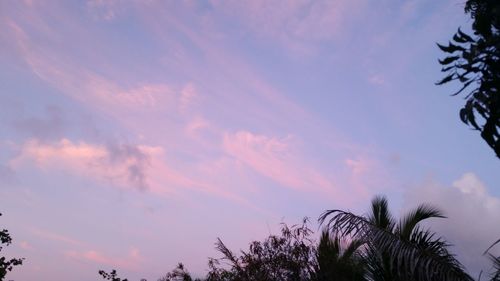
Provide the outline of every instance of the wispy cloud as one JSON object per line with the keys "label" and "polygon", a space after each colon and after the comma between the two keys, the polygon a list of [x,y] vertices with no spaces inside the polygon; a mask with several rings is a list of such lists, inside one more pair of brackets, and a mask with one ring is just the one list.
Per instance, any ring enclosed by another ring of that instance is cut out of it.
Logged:
{"label": "wispy cloud", "polygon": [[89,13],[93,16],[94,19],[98,20],[111,21],[115,19],[121,12],[125,11],[122,1],[116,0],[90,0],[85,2]]}
{"label": "wispy cloud", "polygon": [[[184,112],[192,102],[196,95],[194,87],[191,83],[178,88],[162,83],[139,83],[132,86],[128,83],[118,83],[86,67],[66,54],[58,51],[57,47],[41,47],[31,39],[34,34],[28,34],[21,25],[11,20],[7,20],[7,26],[11,34],[11,39],[18,44],[14,45],[26,63],[37,76],[70,97],[85,104],[89,107],[97,109],[116,118],[131,110],[141,112],[168,108]],[[50,42],[60,40],[61,34],[56,34]]]}
{"label": "wispy cloud", "polygon": [[15,181],[15,171],[8,165],[7,165],[0,163],[0,184],[10,184]]}
{"label": "wispy cloud", "polygon": [[376,74],[369,77],[368,80],[371,84],[377,85],[381,85],[385,84],[385,80],[382,75],[378,74]]}
{"label": "wispy cloud", "polygon": [[[451,6],[457,1],[369,1],[361,0],[315,1],[138,1],[96,0],[77,2],[7,1],[0,10],[0,71],[4,72],[0,105],[0,183],[8,187],[18,178],[14,188],[2,188],[2,196],[20,200],[5,200],[6,206],[23,211],[23,222],[32,224],[42,206],[95,216],[99,214],[110,219],[74,216],[75,224],[90,219],[98,230],[115,217],[137,227],[130,232],[142,231],[155,234],[146,236],[128,233],[126,238],[140,236],[141,252],[159,269],[162,258],[157,245],[176,228],[189,232],[178,232],[176,237],[187,235],[197,242],[192,251],[181,250],[183,245],[169,239],[172,251],[186,253],[187,260],[209,255],[214,235],[232,238],[235,226],[259,237],[266,232],[262,221],[277,222],[281,216],[301,216],[303,212],[320,212],[323,207],[355,208],[367,202],[373,194],[383,192],[401,195],[401,189],[427,170],[430,163],[447,163],[438,171],[446,174],[461,167],[459,162],[434,158],[427,131],[407,125],[436,126],[436,116],[443,116],[428,107],[427,91],[414,73],[429,74],[433,41],[439,33],[448,34],[443,25],[456,29],[452,14],[463,15]],[[59,234],[45,231],[25,235],[56,242],[77,269],[87,265],[130,266],[142,256],[134,249],[120,253],[98,245],[102,235],[78,235],[78,239],[64,236],[74,226],[53,217],[44,217],[53,229],[66,229]],[[451,187],[434,195],[446,204],[470,200],[489,221],[498,210],[496,200],[474,176],[468,175]],[[49,261],[41,254],[42,245],[26,239],[34,245],[45,270],[53,270],[57,280],[59,261]],[[78,204],[71,200],[82,182],[88,187]],[[106,202],[89,213],[87,202],[94,203],[94,199]],[[123,241],[108,240],[107,244],[117,249]],[[467,163],[488,163],[475,155]],[[106,234],[113,238],[121,229],[112,228]],[[481,225],[477,228],[496,233],[498,229]],[[433,194],[433,190],[421,189],[416,195]],[[76,185],[68,189],[60,176]],[[453,241],[469,238],[456,234]],[[201,261],[196,271],[200,272],[206,264]],[[114,186],[120,188],[102,190],[101,186]],[[492,239],[480,232],[480,240]],[[57,255],[57,249],[48,249],[49,254]],[[239,232],[238,243],[246,243]],[[208,231],[199,231],[199,223]],[[91,279],[82,273],[78,278]]]}
{"label": "wispy cloud", "polygon": [[82,241],[73,238],[63,234],[57,233],[54,232],[35,228],[36,229],[31,229],[31,232],[35,235],[44,239],[47,239],[58,242],[61,242],[68,245],[76,246],[80,246],[84,244]]}
{"label": "wispy cloud", "polygon": [[347,30],[351,20],[362,11],[366,1],[295,1],[291,2],[287,1],[251,1],[247,2],[235,1],[215,1],[210,2],[214,5],[216,12],[220,11],[229,17],[231,21],[238,21],[248,28],[252,33],[267,40],[275,41],[279,44],[285,47],[290,51],[305,54],[313,52],[318,42],[331,40],[338,37],[346,30]]}
{"label": "wispy cloud", "polygon": [[109,256],[105,254],[100,251],[93,250],[81,251],[67,251],[66,256],[72,259],[79,261],[92,262],[92,263],[130,270],[135,270],[135,271],[140,269],[143,258],[137,248],[131,248],[127,255],[124,257],[115,257]]}
{"label": "wispy cloud", "polygon": [[83,142],[75,143],[67,139],[62,139],[58,142],[50,144],[48,143],[42,143],[34,139],[25,142],[20,148],[20,151],[18,156],[11,160],[10,164],[15,168],[32,163],[43,169],[67,169],[76,174],[83,176],[89,176],[102,181],[110,182],[118,186],[128,187],[132,187],[140,189],[147,189],[149,184],[149,180],[147,176],[150,165],[150,157],[155,154],[161,153],[162,149],[158,147],[144,146],[136,146],[125,144],[94,145]]}
{"label": "wispy cloud", "polygon": [[310,168],[304,167],[304,163],[298,157],[292,146],[293,141],[291,136],[282,138],[270,137],[263,135],[254,134],[247,131],[241,131],[234,133],[227,133],[224,137],[224,148],[227,153],[263,175],[270,178],[284,186],[302,190],[320,187],[321,189],[331,190],[335,189],[333,183]]}
{"label": "wispy cloud", "polygon": [[19,244],[21,248],[25,250],[30,251],[34,249],[32,245],[29,242],[25,241],[21,241]]}
{"label": "wispy cloud", "polygon": [[43,117],[35,117],[33,116],[21,118],[12,122],[11,126],[17,131],[25,134],[31,137],[39,139],[43,141],[55,139],[60,138],[63,134],[65,128],[66,122],[63,111],[60,107],[54,105],[50,105],[45,107],[45,113]]}

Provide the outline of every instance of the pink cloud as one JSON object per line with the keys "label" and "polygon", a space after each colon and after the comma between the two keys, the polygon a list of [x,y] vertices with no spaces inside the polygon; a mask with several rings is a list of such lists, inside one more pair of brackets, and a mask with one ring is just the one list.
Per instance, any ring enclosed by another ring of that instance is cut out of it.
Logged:
{"label": "pink cloud", "polygon": [[35,235],[42,238],[52,240],[57,242],[61,242],[67,244],[75,246],[79,246],[83,244],[82,242],[78,240],[68,236],[61,234],[39,229],[32,229],[31,232]]}
{"label": "pink cloud", "polygon": [[378,155],[366,151],[364,152],[359,151],[344,160],[344,165],[346,172],[346,178],[345,183],[351,191],[356,193],[356,201],[360,202],[367,201],[375,194],[390,192],[392,188],[396,187],[400,184],[397,183],[396,176],[392,175],[389,163],[396,164],[389,156],[386,162],[381,161]]}
{"label": "pink cloud", "polygon": [[[22,57],[36,75],[65,94],[93,109],[112,116],[123,126],[144,139],[155,137],[162,138],[162,147],[190,153],[202,159],[207,154],[226,153],[261,174],[285,186],[297,189],[316,188],[334,191],[341,181],[336,178],[335,182],[316,166],[304,164],[304,154],[295,149],[292,138],[278,138],[252,134],[245,136],[245,132],[223,135],[225,120],[213,120],[208,117],[224,112],[240,121],[248,121],[251,127],[276,132],[282,135],[291,132],[299,136],[295,128],[305,128],[328,139],[333,137],[332,131],[266,81],[252,65],[214,39],[214,34],[198,31],[178,17],[171,15],[165,6],[149,3],[140,9],[144,14],[144,20],[165,46],[176,45],[174,57],[180,56],[184,58],[176,67],[178,71],[200,80],[175,86],[163,83],[138,83],[132,86],[99,75],[74,58],[69,52],[54,43],[64,39],[64,34],[53,34],[50,29],[36,28],[33,35],[33,23],[18,19],[10,25],[10,32]],[[130,171],[126,165],[114,164],[102,171],[97,169],[110,161],[105,147],[84,143],[95,148],[93,157],[79,156],[65,156],[64,161],[70,163],[67,168],[80,175],[87,175],[123,186],[130,186],[132,182],[143,183],[156,193],[166,195],[185,188],[211,193],[233,200],[244,201],[226,186],[217,186],[207,181],[203,172],[190,170],[189,164],[177,169],[167,162],[179,160],[156,155],[143,162],[145,178],[131,176]],[[269,32],[278,32],[278,37],[293,41],[310,40],[315,41],[328,40],[335,37],[344,20],[343,9],[350,9],[348,0],[332,3],[322,2],[270,3],[258,2],[245,4],[215,3],[216,7],[228,12],[225,5],[253,5],[249,10],[254,13],[248,23],[272,21]],[[200,49],[205,63],[218,71],[206,71],[204,65],[188,54],[184,46],[165,31],[165,26],[183,35],[191,45]],[[51,34],[49,44],[37,44],[35,35]],[[81,26],[75,26],[76,33],[89,37]],[[54,168],[57,156],[51,156],[53,160],[44,163]],[[204,101],[203,112],[197,112],[196,104]],[[71,143],[78,151],[83,149],[82,143]],[[174,133],[165,134],[157,130],[160,124],[165,131]],[[212,94],[210,99],[202,99],[205,92]],[[299,16],[299,11],[306,7],[306,15]],[[221,151],[219,140],[222,134],[224,144]],[[259,11],[268,16],[260,18]],[[38,18],[42,27],[44,19]],[[270,17],[273,13],[277,13],[276,18]],[[158,119],[167,115],[172,118]],[[246,9],[242,6],[240,12]]]}
{"label": "pink cloud", "polygon": [[[10,21],[10,31],[13,42],[17,42],[16,47],[21,56],[37,76],[66,94],[90,107],[95,108],[106,114],[111,115],[121,122],[132,124],[135,120],[128,121],[131,111],[147,114],[153,112],[170,111],[175,110],[181,113],[194,113],[190,110],[198,101],[199,95],[198,91],[193,83],[187,83],[181,87],[174,87],[161,83],[156,84],[146,83],[140,83],[134,87],[124,86],[86,68],[73,59],[71,55],[59,50],[57,44],[52,48],[37,44],[32,37],[31,23]],[[219,65],[227,79],[236,81],[232,85],[245,85],[251,89],[252,94],[244,97],[240,94],[238,100],[234,100],[234,95],[228,95],[223,97],[228,103],[233,102],[241,105],[241,99],[245,100],[244,104],[254,112],[258,110],[262,119],[271,120],[277,124],[276,116],[273,112],[281,112],[299,118],[307,115],[301,108],[289,100],[275,89],[260,78],[255,71],[250,68],[248,64],[220,49],[220,47],[212,44],[207,38],[198,34],[173,18],[169,17],[168,23],[186,34],[190,40],[205,51],[207,57],[215,66]],[[62,40],[61,34],[55,34],[48,28],[40,28],[37,32],[45,35],[49,32],[52,43]],[[274,109],[270,111],[261,109],[261,101],[255,99],[255,94],[273,104]],[[231,87],[227,89],[221,89],[217,92],[229,93],[239,89]],[[46,25],[43,19],[35,15],[36,22],[42,27]],[[188,64],[190,68],[189,72],[196,76],[192,71],[203,67]],[[165,38],[165,34],[161,33],[159,38]],[[156,9],[153,4],[149,9]],[[181,64],[180,69],[187,66]],[[159,18],[149,16],[147,18]]]}
{"label": "pink cloud", "polygon": [[250,202],[223,187],[217,186],[203,180],[196,179],[194,171],[190,172],[191,176],[186,176],[184,172],[174,169],[165,161],[163,148],[155,146],[137,145],[121,145],[117,144],[105,145],[90,144],[85,142],[73,142],[67,139],[63,139],[58,142],[49,144],[40,142],[36,140],[29,140],[19,147],[19,154],[9,162],[14,169],[33,164],[41,169],[46,170],[66,170],[76,175],[115,185],[119,187],[145,189],[157,195],[164,197],[170,197],[184,190],[192,190],[210,194],[256,209]]}
{"label": "pink cloud", "polygon": [[207,120],[201,117],[196,117],[187,123],[185,130],[188,136],[192,137],[196,137],[197,133],[202,130],[210,127],[210,122]]}
{"label": "pink cloud", "polygon": [[89,12],[90,12],[94,19],[98,20],[113,21],[117,16],[119,14],[124,11],[121,1],[115,0],[89,0],[86,4]]}
{"label": "pink cloud", "polygon": [[349,167],[352,172],[353,176],[360,176],[364,173],[368,171],[370,164],[365,159],[361,160],[359,159],[355,160],[351,159],[346,159],[345,164]]}
{"label": "pink cloud", "polygon": [[186,112],[193,103],[197,97],[199,95],[198,94],[194,85],[195,84],[189,83],[191,84],[188,84],[181,90],[179,100],[179,108],[180,112]]}
{"label": "pink cloud", "polygon": [[[145,112],[159,111],[168,109],[184,112],[194,103],[198,95],[194,83],[188,83],[180,87],[173,87],[164,83],[138,83],[134,86],[125,86],[93,71],[76,61],[68,53],[58,51],[57,44],[52,47],[43,47],[34,41],[30,22],[21,24],[7,18],[7,27],[9,27],[6,40],[8,44],[12,45],[11,41],[15,42],[14,47],[25,62],[38,77],[67,95],[78,101],[85,103],[89,107],[97,109],[118,119],[130,113],[130,111]],[[61,34],[55,34],[47,27],[43,28],[44,21],[34,16],[35,22],[40,23],[38,32],[49,38],[52,43],[62,40]]]}
{"label": "pink cloud", "polygon": [[70,251],[66,252],[66,256],[72,259],[80,261],[86,261],[103,265],[122,268],[130,270],[139,270],[140,266],[144,259],[140,254],[139,250],[135,248],[131,248],[126,257],[121,257],[119,258],[106,255],[99,251],[91,250],[79,252],[75,251]]}
{"label": "pink cloud", "polygon": [[153,155],[162,153],[162,148],[149,146],[137,146],[112,144],[107,146],[90,144],[83,142],[75,143],[67,139],[63,139],[58,142],[50,144],[40,142],[36,140],[29,140],[22,145],[18,156],[11,160],[10,165],[15,168],[32,163],[43,169],[65,169],[82,176],[89,176],[95,179],[112,183],[118,186],[129,187],[133,187],[142,189],[147,188],[149,184],[148,173],[150,169],[150,159]]}
{"label": "pink cloud", "polygon": [[258,135],[245,131],[240,131],[233,134],[225,134],[223,144],[225,152],[252,168],[261,174],[272,179],[283,186],[290,187],[296,189],[305,189],[318,188],[332,191],[335,187],[332,182],[318,172],[308,167],[298,155],[298,151],[294,150],[293,145],[293,137],[278,138],[262,135]]}
{"label": "pink cloud", "polygon": [[[170,48],[176,46],[174,56],[168,61],[168,65],[176,64],[175,71],[181,71],[193,77],[207,77],[199,83],[206,87],[202,89],[213,93],[210,101],[202,100],[206,103],[223,99],[223,103],[212,102],[210,105],[216,110],[224,103],[224,108],[219,110],[225,110],[232,108],[231,112],[237,112],[240,119],[247,111],[265,122],[279,123],[281,114],[296,119],[308,119],[312,117],[304,109],[266,81],[253,66],[227,48],[219,40],[213,40],[215,30],[209,29],[201,31],[196,28],[192,28],[189,24],[185,23],[159,2],[150,4],[147,10],[143,9],[142,17],[145,23],[157,38],[161,38],[164,48]],[[170,30],[181,33],[197,48],[204,54],[204,64],[201,64],[186,52],[186,46],[180,44],[178,40],[173,39],[166,33],[165,26]],[[218,71],[206,72],[205,64]],[[267,103],[267,107],[263,108],[261,103]]]}
{"label": "pink cloud", "polygon": [[362,10],[365,5],[365,1],[350,0],[330,1],[269,1],[261,0],[244,2],[240,1],[221,1],[215,0],[211,1],[218,11],[230,16],[231,20],[235,20],[243,23],[253,33],[270,40],[276,40],[290,50],[300,53],[307,54],[313,52],[317,42],[335,39],[342,32],[353,18]]}
{"label": "pink cloud", "polygon": [[19,244],[22,249],[27,250],[33,250],[33,246],[29,243],[26,241],[21,241],[20,244]]}
{"label": "pink cloud", "polygon": [[371,84],[377,85],[381,85],[385,84],[385,80],[383,76],[378,74],[376,74],[369,77],[368,80]]}

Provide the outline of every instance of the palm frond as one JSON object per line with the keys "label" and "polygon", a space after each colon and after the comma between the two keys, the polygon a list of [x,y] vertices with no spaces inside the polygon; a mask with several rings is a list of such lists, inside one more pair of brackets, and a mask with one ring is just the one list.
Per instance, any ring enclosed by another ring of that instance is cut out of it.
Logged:
{"label": "palm frond", "polygon": [[380,252],[386,253],[391,265],[396,265],[399,276],[409,279],[413,279],[416,275],[419,280],[426,281],[437,280],[460,281],[469,281],[473,280],[464,270],[462,265],[452,255],[447,252],[439,252],[422,249],[415,245],[407,241],[402,240],[398,235],[378,226],[361,216],[357,216],[352,213],[339,210],[330,210],[323,213],[319,219],[320,223],[325,223],[332,233],[341,237],[351,237],[369,243],[371,247],[376,249]]}
{"label": "palm frond", "polygon": [[365,244],[363,241],[359,240],[352,240],[349,244],[345,249],[343,253],[343,258],[347,258],[351,259],[352,258],[356,258],[356,256],[361,247]]}
{"label": "palm frond", "polygon": [[487,248],[483,254],[484,255],[489,252],[489,250],[499,243],[500,243],[500,239],[499,239],[496,241],[491,245]]}
{"label": "palm frond", "polygon": [[375,225],[381,228],[388,230],[392,230],[395,224],[394,219],[389,210],[388,203],[386,198],[382,196],[376,196],[371,203],[372,212],[370,216],[369,215],[369,220]]}
{"label": "palm frond", "polygon": [[500,243],[500,239],[499,239],[496,241],[491,245],[486,250],[483,254],[484,255],[488,255],[488,257],[491,261],[493,266],[493,274],[492,272],[491,277],[490,281],[500,281],[500,256],[497,257],[490,253],[488,251],[496,245]]}
{"label": "palm frond", "polygon": [[396,231],[400,234],[403,239],[408,240],[410,239],[410,236],[417,225],[422,221],[426,219],[433,218],[445,218],[444,214],[438,209],[430,205],[422,204],[415,209],[411,211],[405,216],[401,219]]}

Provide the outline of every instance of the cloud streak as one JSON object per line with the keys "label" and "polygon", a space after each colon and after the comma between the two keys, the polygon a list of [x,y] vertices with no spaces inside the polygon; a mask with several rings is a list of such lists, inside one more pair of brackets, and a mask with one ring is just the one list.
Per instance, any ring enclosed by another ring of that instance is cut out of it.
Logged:
{"label": "cloud streak", "polygon": [[83,242],[68,236],[62,234],[40,229],[31,229],[31,232],[35,235],[44,239],[47,239],[58,242],[61,242],[68,245],[75,246],[79,246],[83,245]]}
{"label": "cloud streak", "polygon": [[65,253],[66,257],[79,261],[90,262],[101,265],[128,270],[136,271],[140,269],[143,258],[140,254],[139,250],[135,248],[131,248],[126,257],[115,257],[109,256],[99,251],[94,250],[80,251],[68,251]]}
{"label": "cloud streak", "polygon": [[136,146],[125,144],[94,145],[83,142],[75,143],[67,139],[62,139],[58,142],[52,144],[42,143],[37,140],[33,139],[24,143],[20,148],[19,155],[10,161],[10,165],[15,168],[32,163],[43,169],[65,169],[82,176],[89,176],[98,180],[112,183],[118,186],[127,187],[133,187],[142,190],[147,189],[149,185],[148,172],[151,168],[150,159],[152,155],[161,153],[162,149],[158,147],[144,146]]}
{"label": "cloud streak", "polygon": [[330,179],[326,178],[319,172],[307,166],[300,157],[297,150],[293,148],[293,137],[290,136],[282,138],[270,137],[263,135],[254,134],[247,131],[239,131],[235,133],[227,133],[224,135],[223,146],[226,153],[247,165],[259,173],[271,179],[285,187],[301,190],[313,190],[318,189],[324,192],[334,192],[337,188]]}
{"label": "cloud streak", "polygon": [[211,2],[217,12],[227,16],[231,19],[242,22],[244,26],[254,34],[267,40],[274,41],[285,47],[290,51],[301,54],[309,54],[314,52],[318,42],[323,42],[335,39],[340,36],[348,29],[351,19],[356,17],[353,15],[360,13],[366,5],[365,1],[348,1],[344,0],[336,1],[296,1],[292,2],[284,1],[255,1],[245,2],[223,1],[215,0]]}

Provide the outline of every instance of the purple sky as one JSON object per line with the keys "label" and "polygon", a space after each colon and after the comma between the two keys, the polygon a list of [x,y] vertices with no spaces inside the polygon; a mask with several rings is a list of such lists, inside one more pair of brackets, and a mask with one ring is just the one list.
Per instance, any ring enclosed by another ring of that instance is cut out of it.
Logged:
{"label": "purple sky", "polygon": [[453,250],[473,274],[490,267],[481,253],[500,236],[500,188],[499,161],[477,133],[464,126],[457,116],[464,99],[448,96],[458,85],[434,86],[442,76],[437,60],[442,55],[434,42],[447,42],[460,25],[467,31],[470,24],[463,12],[463,1],[408,0],[254,1],[0,1],[0,197],[1,225],[10,230],[15,242],[5,253],[26,258],[25,264],[7,277],[16,280],[98,280],[97,270],[115,268],[131,280],[158,278],[182,260],[196,276],[206,272],[207,256],[217,256],[213,246],[218,236],[232,249],[245,248],[251,240],[262,238],[277,231],[280,222],[297,223],[306,215],[314,221],[326,208],[345,208],[363,214],[374,194],[386,194],[396,215],[426,201],[440,206],[450,218],[431,222],[430,226],[454,244]]}

